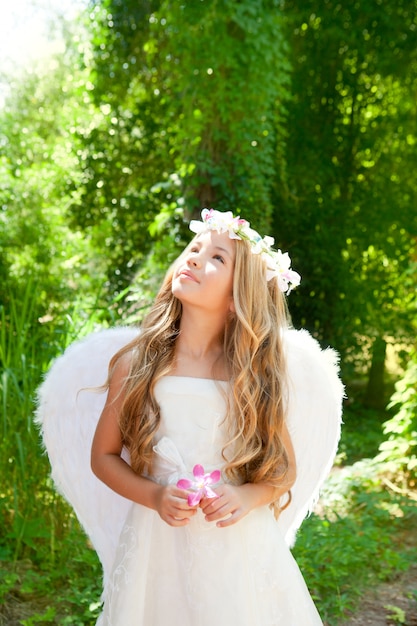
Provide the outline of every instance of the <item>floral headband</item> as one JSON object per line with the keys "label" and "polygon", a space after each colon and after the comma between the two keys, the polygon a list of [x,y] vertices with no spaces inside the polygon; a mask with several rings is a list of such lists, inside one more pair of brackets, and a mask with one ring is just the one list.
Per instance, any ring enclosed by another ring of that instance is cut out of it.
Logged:
{"label": "floral headband", "polygon": [[196,234],[210,230],[215,230],[221,233],[229,233],[229,238],[249,241],[252,248],[252,253],[256,254],[260,254],[267,264],[267,272],[266,277],[268,281],[276,276],[280,290],[288,295],[292,289],[298,286],[301,280],[301,276],[296,272],[291,269],[291,261],[288,253],[282,253],[281,250],[275,250],[271,247],[274,243],[274,239],[268,236],[262,237],[254,230],[250,227],[250,223],[239,217],[234,217],[231,211],[223,212],[212,209],[203,209],[201,215],[203,221],[192,220],[189,226],[190,230]]}

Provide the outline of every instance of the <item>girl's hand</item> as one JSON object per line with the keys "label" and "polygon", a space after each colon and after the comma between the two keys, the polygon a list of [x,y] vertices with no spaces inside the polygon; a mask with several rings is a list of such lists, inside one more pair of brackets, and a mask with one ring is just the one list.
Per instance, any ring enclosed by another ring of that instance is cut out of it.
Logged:
{"label": "girl's hand", "polygon": [[226,527],[234,524],[239,521],[253,509],[258,506],[268,503],[268,494],[272,501],[273,489],[266,485],[247,484],[239,486],[224,484],[213,490],[218,494],[217,498],[210,499],[206,498],[201,501],[200,505],[207,521],[212,522],[217,522],[217,527]]}
{"label": "girl's hand", "polygon": [[251,511],[256,506],[249,490],[244,489],[247,485],[232,485],[224,484],[214,490],[218,496],[217,498],[205,498],[199,503],[208,522],[217,522],[216,526],[222,528],[235,524]]}
{"label": "girl's hand", "polygon": [[155,501],[155,509],[163,521],[170,525],[176,527],[188,525],[191,517],[195,515],[197,511],[197,507],[190,507],[187,502],[188,492],[178,488],[174,485],[168,485],[160,487],[156,494]]}

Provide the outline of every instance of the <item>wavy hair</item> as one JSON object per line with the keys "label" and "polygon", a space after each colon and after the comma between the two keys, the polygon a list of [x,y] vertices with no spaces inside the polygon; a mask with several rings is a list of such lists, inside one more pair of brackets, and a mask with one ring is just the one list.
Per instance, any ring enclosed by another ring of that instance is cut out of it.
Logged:
{"label": "wavy hair", "polygon": [[267,282],[265,265],[260,255],[252,253],[250,244],[245,241],[237,241],[233,291],[235,314],[226,327],[224,349],[231,373],[232,401],[229,414],[234,417],[230,428],[231,441],[227,448],[234,450],[225,468],[226,475],[234,481],[255,482],[265,482],[277,486],[281,485],[288,471],[288,456],[282,441],[282,430],[284,425],[287,388],[286,366],[282,342],[283,331],[289,326],[289,316],[284,295],[280,290],[276,278]]}
{"label": "wavy hair", "polygon": [[[224,332],[224,352],[228,368],[232,393],[228,395],[226,422],[230,438],[223,450],[225,476],[233,483],[260,482],[281,486],[288,471],[288,456],[282,441],[282,430],[285,419],[286,369],[281,334],[290,324],[285,298],[280,290],[276,278],[266,282],[266,267],[260,255],[253,254],[249,242],[237,240],[233,285],[233,293],[235,312],[227,321]],[[160,423],[160,409],[154,394],[156,382],[171,371],[174,359],[175,345],[179,330],[183,304],[172,294],[171,285],[175,269],[188,250],[188,246],[167,273],[152,307],[141,326],[141,331],[137,338],[114,355],[109,365],[109,381],[118,359],[124,354],[132,350],[131,368],[123,389],[124,398],[120,419],[122,439],[130,454],[132,467],[139,473],[147,472],[152,466],[154,438]]]}

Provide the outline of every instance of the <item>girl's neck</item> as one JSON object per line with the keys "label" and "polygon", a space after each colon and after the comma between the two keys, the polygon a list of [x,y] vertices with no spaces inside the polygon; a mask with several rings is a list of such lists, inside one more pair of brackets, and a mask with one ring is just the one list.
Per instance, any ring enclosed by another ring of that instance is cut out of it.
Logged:
{"label": "girl's neck", "polygon": [[176,341],[174,361],[172,375],[223,379],[227,379],[223,346],[223,326],[217,328],[212,319],[210,323],[206,323],[202,317],[193,320],[193,324],[186,316],[182,318],[180,325],[180,331]]}

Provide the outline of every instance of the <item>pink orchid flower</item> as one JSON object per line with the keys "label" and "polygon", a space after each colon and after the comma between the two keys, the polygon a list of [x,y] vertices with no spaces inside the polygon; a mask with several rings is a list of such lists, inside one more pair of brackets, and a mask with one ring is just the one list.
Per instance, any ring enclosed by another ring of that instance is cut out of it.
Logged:
{"label": "pink orchid flower", "polygon": [[211,489],[210,485],[217,483],[220,480],[221,474],[219,470],[215,470],[209,473],[204,473],[204,467],[198,464],[193,467],[193,474],[196,480],[180,479],[177,483],[177,487],[186,490],[191,489],[193,492],[189,494],[187,499],[189,506],[195,506],[199,504],[200,500],[204,497],[209,498],[214,498],[218,495]]}

